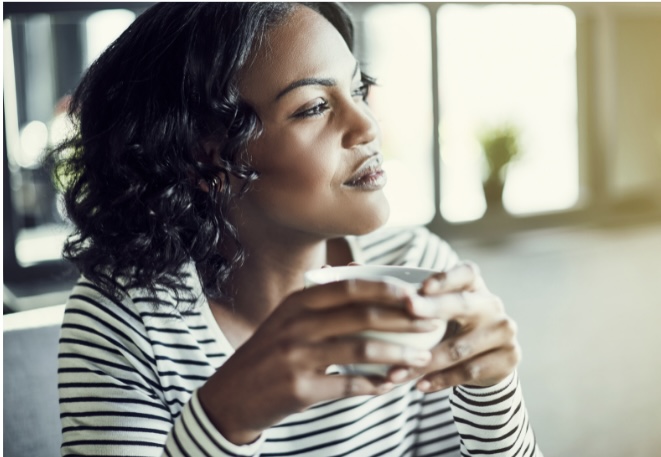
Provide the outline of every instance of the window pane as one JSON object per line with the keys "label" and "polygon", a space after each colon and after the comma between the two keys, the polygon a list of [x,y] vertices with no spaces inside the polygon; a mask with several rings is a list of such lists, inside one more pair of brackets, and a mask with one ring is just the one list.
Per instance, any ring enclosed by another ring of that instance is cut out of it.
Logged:
{"label": "window pane", "polygon": [[503,198],[506,210],[514,214],[528,214],[566,209],[576,204],[579,194],[576,71],[576,42],[575,17],[569,8],[553,5],[447,5],[440,8],[438,16],[441,159],[441,210],[445,219],[454,222],[473,220],[481,217],[486,208],[481,183],[486,169],[478,138],[481,131],[511,123],[518,129],[522,156],[509,167]]}
{"label": "window pane", "polygon": [[93,13],[78,11],[44,14],[15,15],[3,21],[4,103],[5,129],[14,214],[18,228],[15,250],[17,261],[23,266],[60,258],[62,246],[67,234],[67,229],[56,192],[51,182],[50,171],[40,162],[44,151],[65,138],[69,127],[66,118],[69,97],[84,70],[134,19],[136,13],[126,10],[108,10]]}
{"label": "window pane", "polygon": [[423,224],[430,221],[434,212],[432,164],[433,134],[433,109],[431,97],[431,42],[430,19],[428,10],[420,5],[387,5],[370,7],[362,18],[363,55],[361,61],[364,71],[378,79],[378,86],[373,88],[369,101],[381,125],[383,137],[384,168],[388,175],[388,183],[384,189],[391,206],[391,214],[388,225],[404,225]]}
{"label": "window pane", "polygon": [[91,14],[86,21],[86,62],[89,67],[111,43],[120,36],[123,31],[134,21],[136,15],[133,11],[118,9],[116,10],[104,10]]}

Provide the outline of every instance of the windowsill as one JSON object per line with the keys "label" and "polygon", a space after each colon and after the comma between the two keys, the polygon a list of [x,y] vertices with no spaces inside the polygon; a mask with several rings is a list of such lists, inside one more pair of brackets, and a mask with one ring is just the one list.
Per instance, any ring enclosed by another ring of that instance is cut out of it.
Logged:
{"label": "windowsill", "polygon": [[67,226],[59,224],[47,224],[35,228],[27,229],[23,229],[19,231],[16,242],[16,256],[19,263],[22,267],[38,264],[47,261],[58,261],[62,260],[61,252],[65,241],[69,234],[70,230]]}
{"label": "windowsill", "polygon": [[582,227],[602,228],[644,225],[661,222],[661,202],[649,201],[645,205],[630,207],[614,206],[609,209],[576,209],[562,212],[525,216],[514,216],[506,212],[498,213],[488,213],[481,219],[475,221],[454,224],[443,220],[438,216],[427,225],[430,230],[450,240],[459,240],[482,239],[489,241],[495,241],[525,232],[547,229],[556,229]]}
{"label": "windowsill", "polygon": [[60,325],[62,321],[64,310],[64,305],[59,305],[55,306],[50,306],[39,311],[33,310],[24,313],[8,315],[3,318],[3,332],[20,331],[34,328]]}
{"label": "windowsill", "polygon": [[51,280],[45,279],[38,281],[31,281],[24,283],[5,283],[3,293],[4,312],[18,312],[64,304],[67,300],[75,281],[70,279],[60,279],[52,278]]}

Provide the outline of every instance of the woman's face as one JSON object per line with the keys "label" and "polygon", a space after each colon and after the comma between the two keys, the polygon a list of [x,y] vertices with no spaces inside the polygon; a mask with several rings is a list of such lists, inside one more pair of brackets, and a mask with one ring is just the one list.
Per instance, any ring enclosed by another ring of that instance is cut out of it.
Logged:
{"label": "woman's face", "polygon": [[259,172],[259,178],[244,197],[237,201],[239,229],[260,230],[274,236],[278,235],[323,238],[352,234],[363,234],[378,228],[388,219],[389,207],[382,191],[386,177],[381,169],[380,134],[377,123],[363,98],[365,90],[356,60],[337,30],[319,14],[305,7],[297,7],[285,22],[271,31],[267,43],[257,52],[254,60],[240,80],[241,95],[256,111],[262,123],[264,133],[249,145],[248,150],[252,166]]}

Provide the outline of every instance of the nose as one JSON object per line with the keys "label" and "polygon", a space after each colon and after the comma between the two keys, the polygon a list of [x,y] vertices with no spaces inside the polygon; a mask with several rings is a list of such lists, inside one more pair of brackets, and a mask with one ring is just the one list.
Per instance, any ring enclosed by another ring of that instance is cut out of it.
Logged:
{"label": "nose", "polygon": [[371,143],[379,136],[379,126],[369,107],[362,102],[356,102],[352,100],[346,104],[345,114],[345,132],[343,138],[343,147],[347,149],[360,145]]}

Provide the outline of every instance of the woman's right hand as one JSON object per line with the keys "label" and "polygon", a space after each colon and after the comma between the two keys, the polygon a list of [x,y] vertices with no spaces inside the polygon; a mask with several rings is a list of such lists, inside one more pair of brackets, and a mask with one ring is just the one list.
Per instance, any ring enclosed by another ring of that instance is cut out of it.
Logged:
{"label": "woman's right hand", "polygon": [[412,292],[400,286],[385,282],[358,280],[347,280],[313,287],[298,291],[287,297],[246,342],[218,370],[199,391],[199,399],[210,419],[226,439],[237,444],[246,444],[255,441],[263,431],[290,415],[304,410],[315,403],[360,395],[376,395],[387,392],[393,387],[392,383],[360,376],[326,374],[327,367],[334,364],[372,363],[397,365],[414,368],[423,367],[430,361],[431,353],[378,340],[357,338],[354,334],[366,330],[405,332],[423,332],[433,330],[436,324],[433,320],[411,316],[406,310]]}

